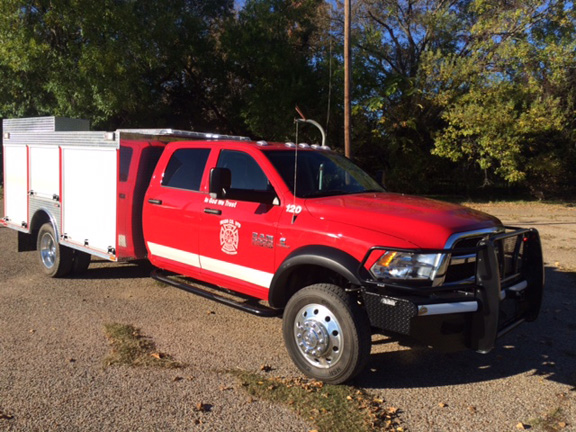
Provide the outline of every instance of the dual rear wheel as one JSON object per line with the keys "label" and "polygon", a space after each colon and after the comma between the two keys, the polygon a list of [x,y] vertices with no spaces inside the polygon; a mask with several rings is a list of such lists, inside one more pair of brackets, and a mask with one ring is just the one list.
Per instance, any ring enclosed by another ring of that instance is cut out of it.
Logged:
{"label": "dual rear wheel", "polygon": [[91,255],[81,251],[70,248],[59,243],[53,227],[51,223],[46,223],[39,229],[37,240],[37,248],[40,264],[45,274],[54,278],[63,277],[72,273],[79,274],[83,272],[88,268],[91,259]]}

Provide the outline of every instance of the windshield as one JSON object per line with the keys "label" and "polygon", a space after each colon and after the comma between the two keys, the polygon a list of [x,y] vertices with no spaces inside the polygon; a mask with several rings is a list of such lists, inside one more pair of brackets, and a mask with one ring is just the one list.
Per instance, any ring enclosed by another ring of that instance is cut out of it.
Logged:
{"label": "windshield", "polygon": [[[294,177],[295,165],[297,165],[296,188],[295,195],[300,198],[320,197],[333,195],[352,194],[367,192],[380,192],[384,189],[366,173],[347,159],[339,155],[329,152],[309,151],[281,150],[264,152],[276,169],[290,190],[294,191]],[[299,155],[295,164],[295,154]]]}

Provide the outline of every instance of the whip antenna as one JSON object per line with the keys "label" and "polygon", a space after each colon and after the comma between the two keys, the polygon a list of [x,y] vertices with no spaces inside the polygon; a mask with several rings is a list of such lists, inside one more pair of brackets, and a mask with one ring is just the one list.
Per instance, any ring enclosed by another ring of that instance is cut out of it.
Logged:
{"label": "whip antenna", "polygon": [[[298,153],[299,141],[298,143],[299,135],[299,123],[297,119],[295,119],[296,130],[295,133],[295,152],[294,171],[294,175],[293,194],[294,200],[292,210],[293,210],[291,223],[294,224],[296,217],[296,201],[297,181],[298,159]],[[296,105],[296,111],[303,117],[298,107]]]}

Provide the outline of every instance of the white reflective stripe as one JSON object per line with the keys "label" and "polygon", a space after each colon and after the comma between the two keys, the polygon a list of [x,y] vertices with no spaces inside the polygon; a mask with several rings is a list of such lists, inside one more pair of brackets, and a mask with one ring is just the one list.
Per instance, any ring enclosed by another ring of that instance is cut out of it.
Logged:
{"label": "white reflective stripe", "polygon": [[149,242],[148,241],[148,246],[152,254],[161,257],[192,266],[200,268],[200,259],[199,255],[173,248]]}
{"label": "white reflective stripe", "polygon": [[438,304],[434,304],[418,306],[418,316],[425,316],[457,313],[476,312],[478,309],[478,303],[475,301],[471,301],[469,302],[459,302]]}
{"label": "white reflective stripe", "polygon": [[152,254],[167,259],[203,269],[216,273],[225,275],[266,288],[270,287],[273,278],[273,274],[255,269],[195,254],[150,242],[148,242],[148,246]]}
{"label": "white reflective stripe", "polygon": [[265,272],[255,269],[207,257],[201,256],[200,259],[202,266],[202,268],[216,273],[222,274],[242,280],[262,287],[269,288],[273,277],[273,274]]}

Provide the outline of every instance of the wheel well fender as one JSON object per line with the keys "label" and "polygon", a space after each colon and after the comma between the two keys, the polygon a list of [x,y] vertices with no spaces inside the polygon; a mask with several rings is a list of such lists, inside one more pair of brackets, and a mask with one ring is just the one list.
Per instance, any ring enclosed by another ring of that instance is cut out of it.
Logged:
{"label": "wheel well fender", "polygon": [[40,209],[35,212],[31,220],[29,230],[29,234],[19,232],[18,243],[18,251],[20,252],[36,250],[36,244],[38,232],[42,225],[46,223],[51,223],[58,241],[59,237],[59,228],[53,215],[48,210]]}
{"label": "wheel well fender", "polygon": [[356,285],[362,285],[361,277],[359,271],[361,264],[358,260],[349,254],[339,249],[327,246],[313,245],[294,250],[281,264],[275,274],[270,285],[269,302],[272,307],[280,308],[284,307],[291,296],[301,288],[310,284],[322,282],[334,282],[334,279]]}

